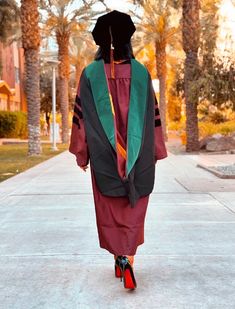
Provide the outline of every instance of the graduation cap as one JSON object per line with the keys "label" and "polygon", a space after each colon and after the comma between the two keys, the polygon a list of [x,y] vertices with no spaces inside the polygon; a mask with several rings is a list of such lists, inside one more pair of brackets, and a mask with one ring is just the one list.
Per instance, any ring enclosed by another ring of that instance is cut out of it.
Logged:
{"label": "graduation cap", "polygon": [[126,44],[130,42],[131,37],[136,29],[134,24],[131,19],[130,15],[115,10],[111,12],[101,16],[98,18],[95,26],[92,32],[93,37],[97,45],[104,47],[110,46],[110,53],[111,71],[112,73],[111,75],[114,79],[114,73],[113,50],[113,46],[121,46]]}
{"label": "graduation cap", "polygon": [[103,15],[98,18],[95,26],[92,32],[93,37],[97,45],[102,46],[106,46],[111,44],[110,29],[111,26],[113,45],[122,45],[128,43],[136,29],[131,19],[130,15],[115,10]]}

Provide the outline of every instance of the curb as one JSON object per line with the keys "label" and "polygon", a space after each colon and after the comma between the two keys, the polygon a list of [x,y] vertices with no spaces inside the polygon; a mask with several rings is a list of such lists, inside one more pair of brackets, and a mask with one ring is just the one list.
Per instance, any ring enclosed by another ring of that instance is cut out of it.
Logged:
{"label": "curb", "polygon": [[214,169],[213,166],[208,166],[201,164],[197,164],[196,166],[206,170],[210,172],[216,176],[223,179],[235,179],[235,175],[227,174],[222,173],[217,170]]}

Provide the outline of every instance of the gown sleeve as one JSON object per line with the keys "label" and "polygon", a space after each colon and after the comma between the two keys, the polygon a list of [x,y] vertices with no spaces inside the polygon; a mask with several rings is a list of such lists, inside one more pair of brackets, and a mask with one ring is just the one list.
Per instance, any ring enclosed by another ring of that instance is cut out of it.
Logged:
{"label": "gown sleeve", "polygon": [[72,127],[70,140],[69,151],[76,156],[76,161],[78,166],[83,167],[89,164],[89,153],[86,138],[83,115],[82,111],[80,95],[80,81],[79,83],[75,100],[74,107],[72,122]]}
{"label": "gown sleeve", "polygon": [[163,135],[160,112],[158,103],[153,87],[150,88],[152,88],[152,92],[155,100],[155,161],[156,163],[158,159],[159,160],[166,158],[168,156],[166,147]]}

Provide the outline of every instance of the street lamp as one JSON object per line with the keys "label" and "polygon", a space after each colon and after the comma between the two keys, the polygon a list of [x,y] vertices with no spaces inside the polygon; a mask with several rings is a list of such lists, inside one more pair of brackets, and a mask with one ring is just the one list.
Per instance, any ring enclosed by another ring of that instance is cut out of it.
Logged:
{"label": "street lamp", "polygon": [[51,59],[46,60],[46,61],[52,68],[52,72],[53,76],[52,77],[52,127],[53,125],[52,132],[52,150],[54,151],[58,150],[57,146],[56,145],[56,69],[60,61],[55,60]]}

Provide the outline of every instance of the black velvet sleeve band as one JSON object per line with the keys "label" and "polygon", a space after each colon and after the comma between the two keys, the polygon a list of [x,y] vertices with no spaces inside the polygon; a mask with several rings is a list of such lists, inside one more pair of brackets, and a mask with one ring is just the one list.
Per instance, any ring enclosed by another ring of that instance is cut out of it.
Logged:
{"label": "black velvet sleeve band", "polygon": [[161,126],[161,120],[159,119],[155,119],[155,127]]}
{"label": "black velvet sleeve band", "polygon": [[80,126],[79,119],[77,117],[73,116],[72,121],[73,123],[77,125],[80,130]]}
{"label": "black velvet sleeve band", "polygon": [[75,104],[74,111],[74,112],[78,115],[80,119],[83,119],[83,115],[81,111],[81,110],[78,109],[76,105]]}

